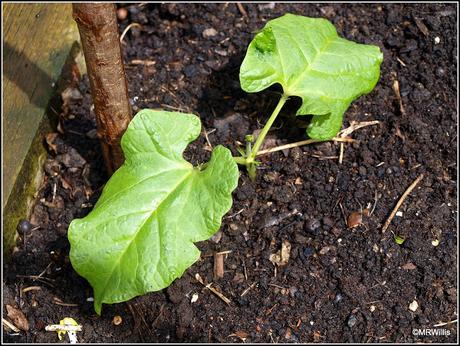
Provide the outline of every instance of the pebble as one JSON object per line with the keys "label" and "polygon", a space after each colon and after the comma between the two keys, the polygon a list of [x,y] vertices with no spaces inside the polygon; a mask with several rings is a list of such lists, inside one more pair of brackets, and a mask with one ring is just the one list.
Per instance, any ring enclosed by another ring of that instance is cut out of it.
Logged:
{"label": "pebble", "polygon": [[303,251],[304,256],[307,257],[308,257],[314,254],[315,251],[313,247],[306,247]]}
{"label": "pebble", "polygon": [[17,230],[20,235],[22,235],[25,233],[26,233],[30,232],[33,227],[33,225],[27,220],[23,219],[18,223],[17,228]]}
{"label": "pebble", "polygon": [[334,303],[338,303],[342,301],[343,299],[343,295],[339,293],[335,296]]}
{"label": "pebble", "polygon": [[316,231],[318,230],[321,225],[320,221],[315,219],[310,219],[306,221],[305,226],[305,227],[308,232],[313,232],[314,234],[318,233]]}
{"label": "pebble", "polygon": [[436,76],[441,77],[445,75],[445,69],[441,68],[443,67],[438,67],[435,71]]}
{"label": "pebble", "polygon": [[357,322],[357,320],[356,316],[352,315],[350,315],[350,317],[348,319],[347,323],[348,327],[353,328]]}
{"label": "pebble", "polygon": [[234,231],[238,230],[239,229],[237,224],[233,223],[230,223],[229,227]]}
{"label": "pebble", "polygon": [[118,19],[122,21],[126,19],[128,15],[128,10],[127,12],[126,8],[119,8],[117,11],[117,15]]}
{"label": "pebble", "polygon": [[213,28],[209,28],[205,29],[202,33],[202,36],[205,38],[207,38],[215,36],[218,34],[217,30],[216,30]]}
{"label": "pebble", "polygon": [[199,296],[198,293],[194,293],[192,296],[191,301],[191,303],[195,303],[198,299]]}
{"label": "pebble", "polygon": [[418,303],[415,299],[413,302],[409,304],[409,310],[413,311],[414,313],[418,308]]}
{"label": "pebble", "polygon": [[223,234],[221,230],[218,231],[218,232],[213,235],[210,239],[215,243],[219,243],[221,239]]}
{"label": "pebble", "polygon": [[439,44],[441,40],[440,39],[437,35],[434,39],[435,44]]}
{"label": "pebble", "polygon": [[330,251],[331,249],[331,247],[330,246],[326,246],[322,248],[319,252],[320,255],[324,255]]}
{"label": "pebble", "polygon": [[291,297],[291,298],[295,298],[295,294],[298,292],[298,288],[296,287],[292,287],[289,289],[289,293]]}

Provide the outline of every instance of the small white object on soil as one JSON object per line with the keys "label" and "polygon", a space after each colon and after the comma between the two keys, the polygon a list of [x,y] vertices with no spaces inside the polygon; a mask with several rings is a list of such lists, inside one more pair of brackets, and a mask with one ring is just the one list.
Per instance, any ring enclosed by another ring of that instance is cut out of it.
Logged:
{"label": "small white object on soil", "polygon": [[439,241],[440,240],[436,239],[431,242],[433,246],[437,247],[439,245]]}
{"label": "small white object on soil", "polygon": [[195,303],[198,299],[198,293],[194,293],[192,296],[191,301],[191,303]]}
{"label": "small white object on soil", "polygon": [[397,213],[396,211],[396,216],[401,217],[403,216],[403,212],[399,211]]}
{"label": "small white object on soil", "polygon": [[213,28],[209,28],[205,29],[202,33],[202,35],[204,38],[208,38],[211,37],[216,36],[218,32]]}
{"label": "small white object on soil", "polygon": [[376,308],[375,305],[371,305],[370,307],[370,311],[373,312],[374,312]]}
{"label": "small white object on soil", "polygon": [[440,39],[437,35],[434,39],[435,44],[439,44],[441,40]]}
{"label": "small white object on soil", "polygon": [[411,304],[410,302],[409,309],[414,312],[418,309],[418,303],[415,299]]}

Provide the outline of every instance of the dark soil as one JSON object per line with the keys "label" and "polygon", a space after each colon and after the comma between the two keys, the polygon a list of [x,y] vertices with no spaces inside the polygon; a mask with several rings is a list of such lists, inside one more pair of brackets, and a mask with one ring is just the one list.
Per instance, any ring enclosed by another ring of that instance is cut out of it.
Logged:
{"label": "dark soil", "polygon": [[[133,27],[124,38],[123,46],[133,110],[160,108],[200,114],[204,131],[216,130],[208,135],[211,144],[223,144],[235,151],[236,141],[244,142],[244,135],[260,128],[279,99],[279,88],[251,95],[240,90],[238,72],[248,43],[266,21],[288,12],[330,19],[346,39],[380,46],[384,53],[381,78],[374,91],[354,102],[346,114],[344,128],[354,121],[380,120],[380,124],[359,129],[351,135],[360,143],[345,145],[342,165],[338,161],[339,145],[331,142],[306,146],[261,157],[263,163],[254,184],[243,170],[232,208],[223,221],[220,238],[199,243],[203,257],[167,289],[114,305],[104,305],[101,317],[93,312],[91,287],[73,271],[68,259],[67,228],[72,219],[88,214],[108,177],[104,173],[99,145],[94,136],[95,121],[86,77],[77,85],[83,97],[70,100],[61,115],[61,132],[47,138],[49,156],[45,166],[46,175],[30,222],[40,227],[19,240],[11,263],[4,266],[4,303],[22,309],[30,325],[29,331],[15,334],[5,329],[4,342],[57,342],[57,334],[44,331],[45,326],[71,316],[83,326],[79,342],[346,342],[456,342],[457,334],[456,322],[442,327],[449,336],[414,336],[413,331],[457,319],[456,252],[457,248],[456,93],[457,60],[455,4],[357,4],[275,4],[244,4],[247,17],[233,4],[203,4],[125,5],[129,16],[120,22],[120,32],[133,22],[141,24],[143,29]],[[293,113],[299,102],[291,99],[271,134],[270,146],[304,140],[306,119],[294,119]],[[406,200],[385,234],[382,226],[405,189],[423,172],[424,178]],[[196,165],[210,158],[204,134],[188,148],[186,157]],[[285,239],[293,246],[288,264],[277,268],[268,260]],[[375,211],[357,227],[348,229],[344,218],[376,201]],[[213,279],[213,253],[227,250],[224,279]],[[194,279],[197,272],[232,301],[228,306]],[[392,86],[395,80],[399,81],[403,113]],[[394,242],[393,233],[406,239],[402,246]],[[111,323],[116,314],[122,317],[121,325]],[[214,28],[215,36],[203,35],[204,30]],[[415,299],[419,306],[415,312],[408,307]],[[30,286],[41,288],[22,293],[23,289]],[[42,274],[38,280],[26,276]],[[190,303],[195,292],[199,300]]]}

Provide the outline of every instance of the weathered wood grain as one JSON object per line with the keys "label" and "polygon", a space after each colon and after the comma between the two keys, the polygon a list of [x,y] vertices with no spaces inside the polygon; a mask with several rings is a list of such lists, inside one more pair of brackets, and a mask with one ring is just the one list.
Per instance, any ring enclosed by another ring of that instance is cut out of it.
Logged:
{"label": "weathered wood grain", "polygon": [[2,115],[3,157],[2,166],[3,186],[2,197],[4,249],[9,249],[13,243],[15,235],[15,227],[19,219],[27,217],[35,189],[40,180],[37,176],[41,167],[40,163],[45,153],[41,138],[42,133],[48,129],[52,115],[45,116],[47,107],[73,43],[78,40],[78,30],[72,18],[71,4],[31,3],[2,4],[4,42],[3,47],[3,110]]}

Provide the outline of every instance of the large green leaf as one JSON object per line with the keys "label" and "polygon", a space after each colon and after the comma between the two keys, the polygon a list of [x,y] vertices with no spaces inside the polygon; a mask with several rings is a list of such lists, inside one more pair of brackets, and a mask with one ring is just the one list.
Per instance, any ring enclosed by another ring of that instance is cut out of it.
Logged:
{"label": "large green leaf", "polygon": [[308,130],[309,136],[316,139],[331,139],[340,129],[344,113],[354,99],[371,91],[379,79],[382,54],[377,46],[358,44],[339,37],[333,25],[326,19],[305,17],[291,14],[287,14],[279,18],[269,21],[262,31],[258,33],[250,44],[240,70],[240,80],[242,88],[248,92],[258,92],[276,83],[281,84],[286,95],[302,97],[302,104],[296,115],[314,114]]}
{"label": "large green leaf", "polygon": [[143,110],[134,117],[122,139],[122,146],[126,161],[114,174],[106,185],[100,198],[91,213],[84,218],[72,221],[68,234],[71,245],[70,259],[74,269],[90,283],[94,290],[94,304],[96,312],[100,314],[102,303],[112,303],[121,302],[150,291],[156,291],[166,287],[198,259],[200,252],[193,243],[208,239],[219,229],[223,215],[232,207],[231,193],[236,188],[239,174],[237,166],[229,150],[221,146],[215,148],[205,169],[195,168],[181,156],[188,144],[199,136],[201,124],[199,118],[194,115],[174,112]]}

